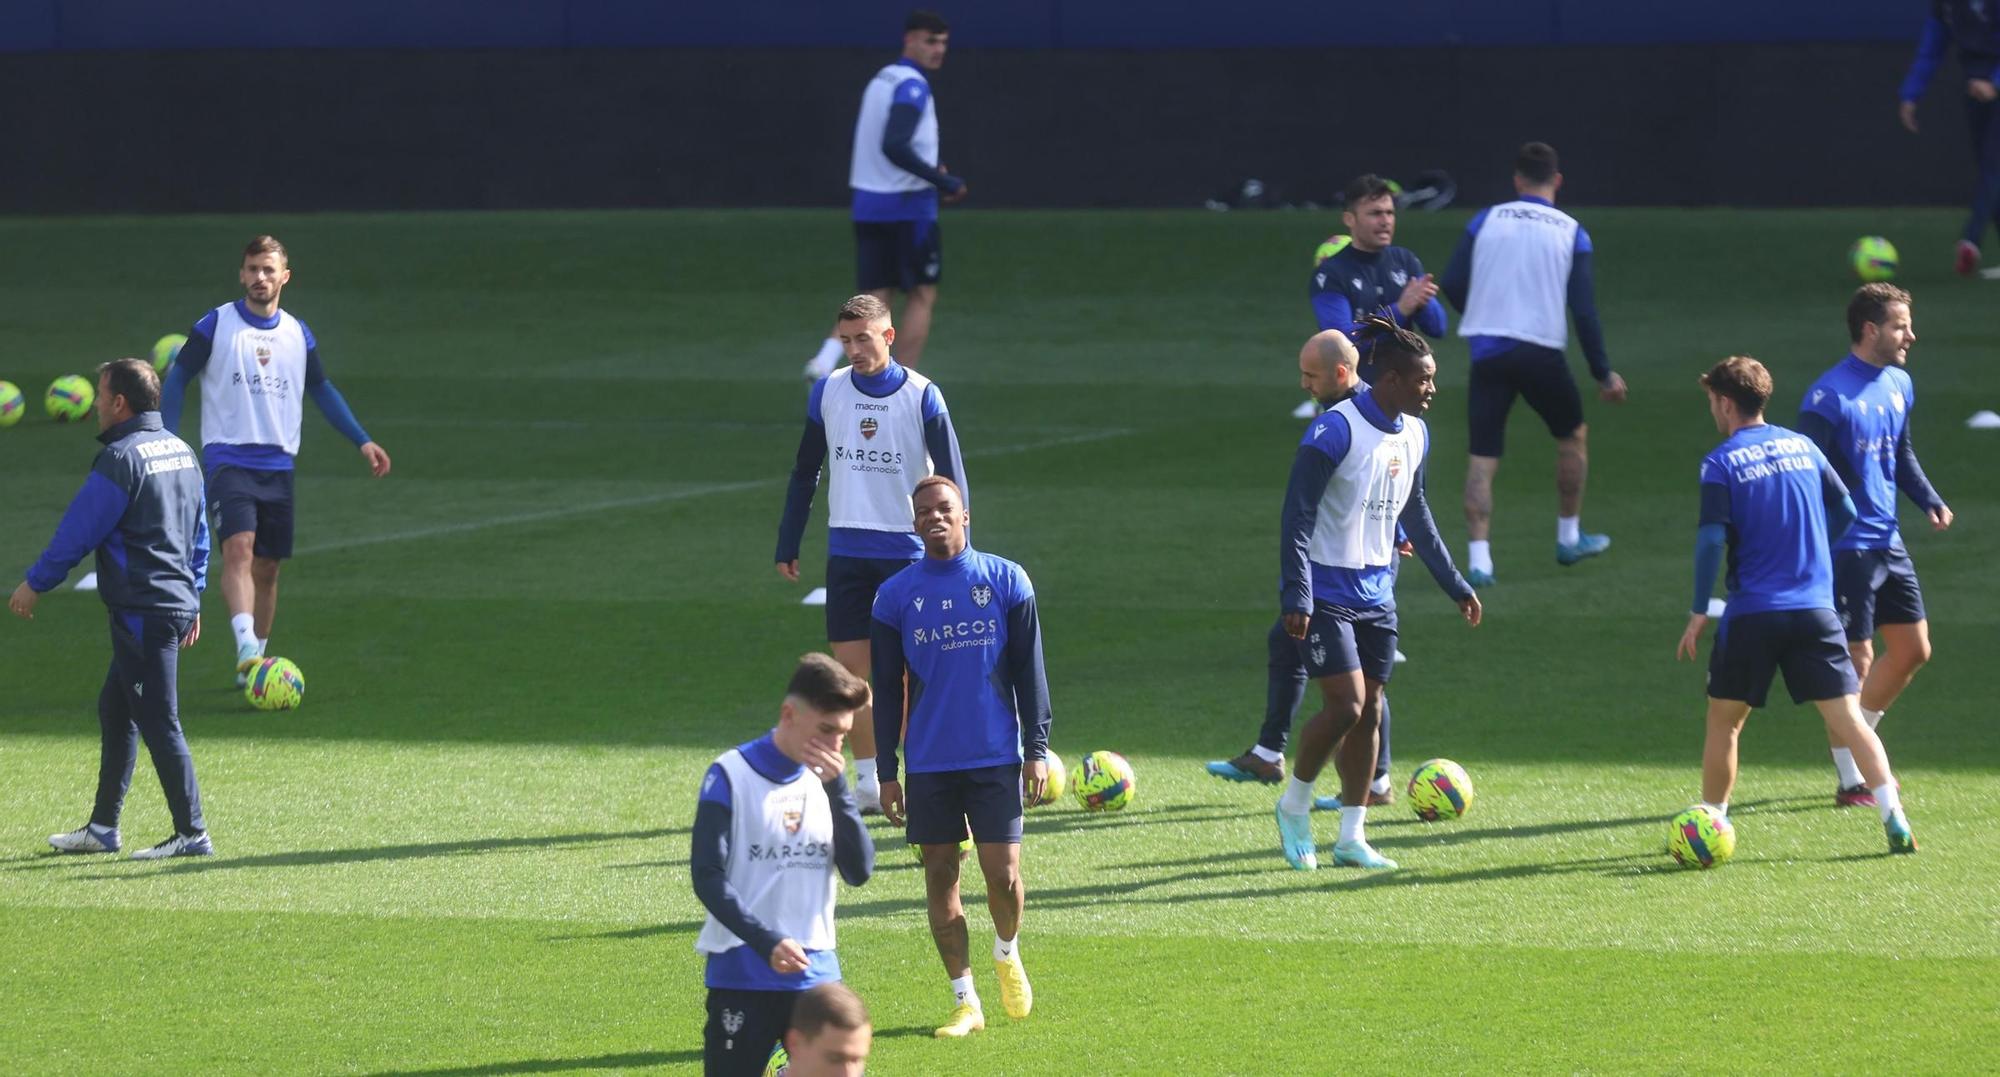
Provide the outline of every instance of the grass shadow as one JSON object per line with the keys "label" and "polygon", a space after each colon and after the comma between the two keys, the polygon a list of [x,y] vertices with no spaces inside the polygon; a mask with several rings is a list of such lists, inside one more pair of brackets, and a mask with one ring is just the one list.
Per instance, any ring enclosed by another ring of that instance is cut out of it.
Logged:
{"label": "grass shadow", "polygon": [[[161,871],[169,873],[201,873],[252,868],[318,866],[488,854],[503,851],[591,845],[604,843],[651,840],[689,833],[686,827],[620,833],[598,832],[536,836],[491,838],[457,841],[264,854],[235,858],[226,857],[173,859],[162,866]],[[94,879],[122,879],[151,877],[135,873],[83,876]]]}
{"label": "grass shadow", "polygon": [[620,1070],[685,1063],[700,1063],[704,1055],[700,1049],[669,1052],[634,1052],[568,1059],[534,1059],[441,1069],[375,1071],[368,1077],[477,1077],[481,1075],[527,1074],[597,1070]]}

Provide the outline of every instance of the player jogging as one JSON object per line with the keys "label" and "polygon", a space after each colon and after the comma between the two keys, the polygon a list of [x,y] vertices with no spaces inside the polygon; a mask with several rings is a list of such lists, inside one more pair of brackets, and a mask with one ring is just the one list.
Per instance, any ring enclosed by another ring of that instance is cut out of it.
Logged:
{"label": "player jogging", "polygon": [[[954,1011],[935,1036],[954,1039],[985,1027],[983,1009],[972,978],[967,923],[959,892],[960,846],[970,825],[996,934],[993,952],[1005,1012],[1013,1019],[1029,1017],[1034,996],[1017,946],[1026,896],[1019,866],[1024,802],[1041,799],[1048,772],[1046,756],[1051,717],[1036,601],[1030,580],[1020,565],[969,547],[969,515],[956,484],[941,475],[920,481],[914,495],[915,526],[924,543],[924,558],[885,583],[877,595],[873,613],[875,720],[884,814],[920,848],[931,932],[951,983]],[[896,779],[906,677],[908,682],[906,792]]]}
{"label": "player jogging", "polygon": [[1876,799],[1892,853],[1914,853],[1916,848],[1882,744],[1859,712],[1855,674],[1834,613],[1833,568],[1828,536],[1845,531],[1855,518],[1853,503],[1833,467],[1808,437],[1766,423],[1762,414],[1774,387],[1768,371],[1754,359],[1738,356],[1721,361],[1702,377],[1712,418],[1725,440],[1701,462],[1701,514],[1696,546],[1694,601],[1677,653],[1684,660],[1695,659],[1717,569],[1728,556],[1727,599],[1709,664],[1702,794],[1705,803],[1725,816],[1736,776],[1738,734],[1751,709],[1764,706],[1772,677],[1781,668],[1794,703],[1814,702],[1834,745],[1848,748]]}
{"label": "player jogging", "polygon": [[841,979],[834,925],[837,879],[859,887],[872,875],[874,846],[845,783],[841,741],[870,696],[867,684],[821,653],[802,657],[789,681],[776,725],[766,734],[723,753],[704,775],[695,815],[690,862],[694,892],[708,913],[694,947],[706,956],[707,1020],[704,1037],[705,1074],[758,1076],[789,1027],[800,992]]}
{"label": "player jogging", "polygon": [[[923,545],[911,528],[911,494],[919,480],[936,473],[964,484],[965,472],[956,436],[942,394],[928,379],[901,366],[889,352],[898,339],[887,305],[875,296],[857,295],[841,307],[836,324],[850,364],[814,385],[779,528],[776,556],[777,570],[788,581],[798,582],[800,547],[820,475],[831,455],[828,501],[829,542],[826,570],[826,629],[833,654],[848,671],[865,678],[870,670],[870,620],[877,587],[921,556]],[[880,811],[873,721],[866,705],[858,713],[853,736],[857,793],[863,812]]]}
{"label": "player jogging", "polygon": [[1901,87],[1899,112],[1902,125],[1913,134],[1918,131],[1917,105],[1943,60],[1947,47],[1955,43],[1965,86],[1966,117],[1977,173],[1970,213],[1954,254],[1954,271],[1969,277],[1981,264],[1980,245],[1989,223],[2000,229],[2000,89],[2000,9],[1990,0],[1933,0],[1915,56]]}
{"label": "player jogging", "polygon": [[192,326],[163,387],[161,410],[167,431],[177,431],[186,389],[199,378],[202,404],[202,450],[213,529],[223,549],[220,583],[236,645],[236,683],[241,688],[251,665],[266,652],[274,621],[281,562],[292,555],[294,531],[294,460],[300,448],[303,397],[309,396],[335,429],[356,445],[374,477],[385,477],[391,469],[390,455],[369,437],[325,372],[311,329],[279,305],[283,288],[291,278],[286,249],[276,238],[263,234],[247,245],[238,276],[246,297],[211,310]]}
{"label": "player jogging", "polygon": [[1280,549],[1281,611],[1286,633],[1306,644],[1308,673],[1320,686],[1323,705],[1301,732],[1294,772],[1275,808],[1282,852],[1293,869],[1314,870],[1318,865],[1310,821],[1314,778],[1332,755],[1341,781],[1341,834],[1332,852],[1337,866],[1395,868],[1366,842],[1366,796],[1377,757],[1380,696],[1393,671],[1397,626],[1393,565],[1399,522],[1432,575],[1475,628],[1481,619],[1480,601],[1453,565],[1423,494],[1429,431],[1420,417],[1435,396],[1435,363],[1423,337],[1372,315],[1360,330],[1361,344],[1372,349],[1377,379],[1371,388],[1337,404],[1310,425],[1296,454],[1284,501]]}
{"label": "player jogging", "polygon": [[[1812,439],[1845,484],[1857,506],[1858,521],[1832,543],[1835,600],[1856,674],[1861,680],[1859,699],[1862,716],[1873,730],[1932,653],[1921,588],[1897,525],[1896,494],[1898,488],[1924,511],[1935,531],[1949,529],[1954,516],[1923,472],[1913,447],[1910,424],[1916,396],[1906,365],[1915,338],[1909,293],[1882,282],[1858,288],[1846,309],[1852,352],[1812,384],[1801,404],[1798,430]],[[1832,750],[1840,780],[1835,803],[1843,807],[1876,804],[1849,750],[1836,742]],[[1872,640],[1879,630],[1885,651],[1877,661]]]}
{"label": "player jogging", "polygon": [[[1347,185],[1342,219],[1352,241],[1315,267],[1308,289],[1318,329],[1351,332],[1361,316],[1385,311],[1399,326],[1414,327],[1433,339],[1445,335],[1447,314],[1437,298],[1438,286],[1413,252],[1393,244],[1397,218],[1396,192],[1389,182],[1372,173],[1357,177]],[[1293,416],[1310,419],[1323,406],[1316,398],[1301,406]],[[1372,381],[1373,366],[1364,354],[1359,371],[1362,382]]]}
{"label": "player jogging", "polygon": [[1581,533],[1580,514],[1588,467],[1582,400],[1565,358],[1568,311],[1602,400],[1616,404],[1627,398],[1626,384],[1610,367],[1595,304],[1591,238],[1575,219],[1553,206],[1563,179],[1553,147],[1533,141],[1521,147],[1515,165],[1516,200],[1481,210],[1469,223],[1446,270],[1441,290],[1462,315],[1459,336],[1469,338],[1471,365],[1468,393],[1469,459],[1464,501],[1469,538],[1467,577],[1476,587],[1492,584],[1495,570],[1490,547],[1492,484],[1504,449],[1506,420],[1518,394],[1539,414],[1557,445],[1558,510],[1556,560],[1565,567],[1603,552],[1611,544],[1608,535]]}
{"label": "player jogging", "polygon": [[[1295,713],[1305,697],[1308,679],[1306,646],[1287,632],[1281,616],[1267,635],[1267,691],[1265,717],[1255,743],[1234,759],[1210,761],[1206,766],[1207,773],[1230,781],[1275,784],[1285,781],[1284,753]],[[1327,329],[1309,338],[1299,354],[1300,386],[1319,407],[1330,407],[1354,395],[1361,386],[1356,376],[1357,352],[1349,337],[1339,329]],[[1394,794],[1388,779],[1390,714],[1386,694],[1381,703],[1380,743],[1374,779],[1366,803],[1373,807],[1393,802]],[[1329,810],[1339,807],[1338,797],[1314,797],[1314,810]]]}
{"label": "player jogging", "polygon": [[[907,16],[901,57],[877,71],[864,90],[855,125],[849,179],[857,257],[857,290],[887,302],[893,290],[904,293],[902,362],[912,368],[919,364],[929,333],[942,275],[942,247],[938,203],[955,203],[967,197],[966,181],[947,172],[940,162],[938,114],[927,75],[940,69],[948,49],[949,25],[934,12],[916,10]],[[806,368],[808,377],[819,378],[830,372],[841,351],[836,338],[829,338]]]}

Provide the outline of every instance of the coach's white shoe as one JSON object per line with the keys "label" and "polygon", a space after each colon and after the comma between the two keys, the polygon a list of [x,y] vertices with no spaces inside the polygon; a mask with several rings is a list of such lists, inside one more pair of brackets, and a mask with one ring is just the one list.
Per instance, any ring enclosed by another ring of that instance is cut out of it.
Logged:
{"label": "coach's white shoe", "polygon": [[49,835],[48,842],[55,850],[62,853],[116,853],[121,847],[119,831],[114,828],[101,828],[92,823],[71,832]]}
{"label": "coach's white shoe", "polygon": [[207,856],[213,854],[212,842],[205,831],[197,835],[189,836],[177,834],[151,847],[134,851],[129,857],[135,860],[146,860],[188,856]]}

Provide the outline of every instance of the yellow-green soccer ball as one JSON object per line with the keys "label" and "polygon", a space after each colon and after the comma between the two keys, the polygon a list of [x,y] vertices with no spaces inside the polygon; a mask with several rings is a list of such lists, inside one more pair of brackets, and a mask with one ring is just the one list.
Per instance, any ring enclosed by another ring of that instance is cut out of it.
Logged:
{"label": "yellow-green soccer ball", "polygon": [[1429,821],[1460,818],[1468,812],[1475,798],[1474,787],[1468,775],[1461,766],[1449,759],[1431,759],[1420,765],[1413,774],[1407,786],[1408,799],[1417,817]]}
{"label": "yellow-green soccer ball", "polygon": [[267,657],[258,662],[248,673],[244,696],[254,708],[264,711],[276,711],[296,709],[302,704],[305,682],[299,667],[291,660],[279,657]]}
{"label": "yellow-green soccer ball", "polygon": [[1351,242],[1351,236],[1344,234],[1331,235],[1316,248],[1313,263],[1315,267],[1327,259],[1332,257],[1348,246]]}
{"label": "yellow-green soccer ball", "polygon": [[52,381],[45,394],[45,409],[50,417],[60,422],[80,421],[91,413],[95,395],[95,387],[89,380],[79,375],[65,375]]}
{"label": "yellow-green soccer ball", "polygon": [[1733,854],[1735,847],[1735,835],[1730,821],[1708,806],[1698,804],[1682,811],[1672,818],[1668,850],[1677,862],[1686,867],[1707,869],[1727,861]]}
{"label": "yellow-green soccer ball", "polygon": [[1121,811],[1131,803],[1136,789],[1136,779],[1130,764],[1119,754],[1104,749],[1084,755],[1072,777],[1076,799],[1086,811]]}
{"label": "yellow-green soccer ball", "polygon": [[164,375],[187,341],[187,337],[182,334],[169,334],[158,339],[154,344],[152,350],[152,363],[157,371]]}
{"label": "yellow-green soccer ball", "polygon": [[10,427],[19,422],[25,412],[25,400],[19,388],[11,382],[0,380],[0,428]]}
{"label": "yellow-green soccer ball", "polygon": [[1042,797],[1026,802],[1026,807],[1033,808],[1050,805],[1060,800],[1067,790],[1068,780],[1067,770],[1059,755],[1050,752],[1046,757],[1048,772]]}
{"label": "yellow-green soccer ball", "polygon": [[789,1070],[789,1056],[782,1042],[775,1046],[768,1060],[764,1072],[764,1077],[787,1077]]}
{"label": "yellow-green soccer ball", "polygon": [[[960,858],[961,862],[974,850],[976,846],[973,838],[969,834],[959,843]],[[914,859],[920,864],[922,863],[922,845],[911,841],[908,845]]]}
{"label": "yellow-green soccer ball", "polygon": [[1895,277],[1899,264],[1898,253],[1894,245],[1885,238],[1878,236],[1868,236],[1857,239],[1850,251],[1850,262],[1858,278],[1865,282],[1887,281]]}

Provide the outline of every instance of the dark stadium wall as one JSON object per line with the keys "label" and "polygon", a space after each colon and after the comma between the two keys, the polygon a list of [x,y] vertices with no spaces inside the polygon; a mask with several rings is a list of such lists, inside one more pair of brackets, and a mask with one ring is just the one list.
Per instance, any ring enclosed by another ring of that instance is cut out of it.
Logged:
{"label": "dark stadium wall", "polygon": [[[1563,152],[1567,199],[1580,204],[1795,205],[1959,203],[1971,170],[1949,79],[1929,98],[1923,136],[1907,136],[1895,122],[1895,91],[1910,47],[1887,42],[1837,44],[1281,50],[955,50],[936,81],[946,163],[971,181],[974,207],[1193,206],[1249,175],[1286,197],[1324,199],[1355,171],[1449,170],[1469,203],[1505,196],[1512,149],[1526,138],[1548,139]],[[51,51],[0,56],[1,214],[459,208],[842,205],[854,108],[865,79],[894,53],[890,49],[632,49]]]}

